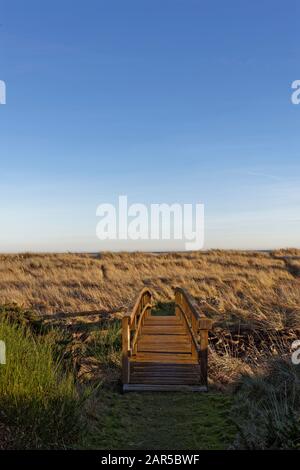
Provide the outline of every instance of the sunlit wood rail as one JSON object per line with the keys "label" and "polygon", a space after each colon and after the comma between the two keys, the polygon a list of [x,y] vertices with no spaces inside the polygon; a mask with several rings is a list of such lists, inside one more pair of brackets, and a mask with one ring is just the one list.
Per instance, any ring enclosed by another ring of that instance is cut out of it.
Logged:
{"label": "sunlit wood rail", "polygon": [[198,307],[195,302],[185,289],[175,288],[175,308],[174,315],[153,315],[152,295],[151,291],[145,287],[140,293],[130,313],[124,316],[122,324],[122,378],[124,391],[184,390],[207,391],[208,338],[208,331],[212,328],[212,323]]}

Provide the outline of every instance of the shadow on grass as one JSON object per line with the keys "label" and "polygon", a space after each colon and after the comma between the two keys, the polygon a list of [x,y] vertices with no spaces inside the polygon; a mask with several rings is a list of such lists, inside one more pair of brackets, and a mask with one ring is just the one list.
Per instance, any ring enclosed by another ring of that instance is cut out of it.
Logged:
{"label": "shadow on grass", "polygon": [[154,316],[174,316],[175,314],[175,303],[173,302],[159,302],[152,307],[151,315]]}
{"label": "shadow on grass", "polygon": [[232,402],[230,396],[219,393],[207,393],[157,392],[130,393],[123,395],[105,390],[101,390],[91,407],[94,418],[89,439],[85,442],[84,447],[90,449],[156,450],[179,449],[185,450],[192,449],[226,449],[232,442],[236,433],[236,428],[230,420],[230,410]]}

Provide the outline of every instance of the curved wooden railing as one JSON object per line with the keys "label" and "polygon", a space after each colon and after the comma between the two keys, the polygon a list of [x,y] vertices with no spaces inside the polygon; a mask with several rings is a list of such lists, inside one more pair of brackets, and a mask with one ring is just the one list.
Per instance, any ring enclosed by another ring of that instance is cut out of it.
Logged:
{"label": "curved wooden railing", "polygon": [[152,302],[152,292],[148,288],[144,288],[140,293],[134,305],[130,308],[130,312],[122,318],[122,368],[123,384],[129,383],[129,357],[136,353],[136,345],[138,336],[146,316],[151,314]]}
{"label": "curved wooden railing", "polygon": [[200,365],[201,381],[202,385],[207,386],[207,375],[208,353],[208,332],[212,327],[212,322],[199,308],[193,299],[185,289],[177,287],[175,290],[175,314],[184,319],[187,329],[190,333],[193,341],[193,347],[192,352],[193,356],[197,356]]}

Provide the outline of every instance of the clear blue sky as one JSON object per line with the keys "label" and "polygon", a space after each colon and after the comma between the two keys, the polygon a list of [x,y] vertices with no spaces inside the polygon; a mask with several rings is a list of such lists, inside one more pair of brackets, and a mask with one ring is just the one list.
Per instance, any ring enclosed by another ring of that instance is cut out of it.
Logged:
{"label": "clear blue sky", "polygon": [[291,105],[291,83],[300,77],[300,55],[299,1],[258,0],[254,1],[148,0],[44,0],[2,0],[0,12],[0,78],[7,84],[7,104],[0,107],[0,214],[1,220],[0,251],[40,250],[44,251],[83,250],[101,250],[101,242],[95,237],[96,207],[102,202],[114,202],[119,194],[127,194],[131,202],[204,202],[206,212],[206,248],[270,248],[282,246],[300,246],[300,106]]}

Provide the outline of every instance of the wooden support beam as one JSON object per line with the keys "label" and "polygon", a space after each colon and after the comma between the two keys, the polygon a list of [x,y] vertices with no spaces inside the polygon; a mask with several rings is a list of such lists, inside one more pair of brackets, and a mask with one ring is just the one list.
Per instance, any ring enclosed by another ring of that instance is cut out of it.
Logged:
{"label": "wooden support beam", "polygon": [[130,346],[130,317],[128,316],[124,316],[122,320],[122,378],[123,384],[128,384],[130,380],[129,354]]}
{"label": "wooden support beam", "polygon": [[208,357],[208,330],[201,329],[200,332],[200,353],[199,351],[200,359],[200,384],[207,387],[207,383]]}

